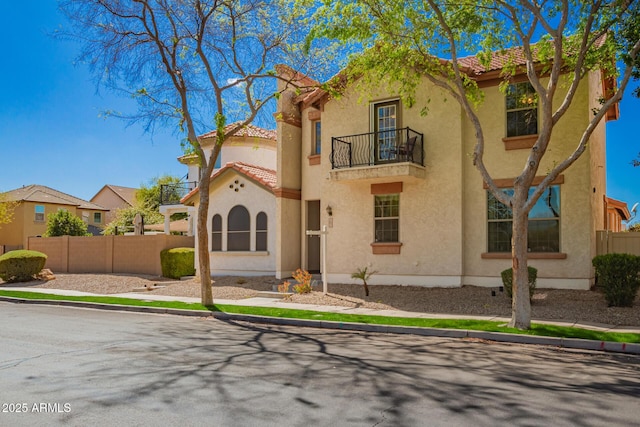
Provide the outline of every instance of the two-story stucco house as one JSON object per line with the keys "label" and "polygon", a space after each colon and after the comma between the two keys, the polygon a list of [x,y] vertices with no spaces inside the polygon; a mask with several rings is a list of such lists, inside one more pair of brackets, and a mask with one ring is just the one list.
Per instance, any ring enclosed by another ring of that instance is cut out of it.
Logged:
{"label": "two-story stucco house", "polygon": [[46,223],[48,215],[63,209],[81,218],[88,226],[88,231],[97,236],[105,226],[105,215],[108,209],[96,204],[42,185],[30,185],[6,192],[7,200],[17,202],[11,223],[4,225],[0,228],[0,245],[4,245],[6,250],[27,248],[28,237],[41,236],[46,232]]}
{"label": "two-story stucco house", "polygon": [[[371,280],[373,284],[403,284],[450,287],[464,285],[499,286],[501,271],[511,266],[511,212],[492,197],[471,160],[475,141],[474,128],[458,104],[425,78],[417,91],[417,101],[431,99],[428,115],[421,115],[421,108],[406,106],[396,94],[381,89],[362,94],[353,84],[337,100],[321,89],[301,93],[289,92],[279,98],[277,118],[276,243],[276,275],[281,279],[300,266],[314,272],[320,268],[319,238],[305,233],[327,224],[327,277],[332,283],[350,283],[350,274],[365,265],[378,272]],[[529,226],[529,264],[538,269],[538,287],[588,289],[594,278],[590,260],[596,255],[596,229],[605,229],[605,124],[603,120],[594,133],[583,156],[553,183],[531,212]],[[515,76],[506,94],[498,89],[501,68],[484,69],[473,56],[462,60],[484,93],[484,102],[478,109],[486,140],[484,160],[491,174],[507,192],[520,172],[538,133],[538,113],[532,88],[523,75]],[[550,147],[539,170],[541,174],[574,150],[606,85],[599,72],[592,72],[582,81],[571,108],[555,128]],[[617,109],[609,112],[607,120],[617,118]]]}

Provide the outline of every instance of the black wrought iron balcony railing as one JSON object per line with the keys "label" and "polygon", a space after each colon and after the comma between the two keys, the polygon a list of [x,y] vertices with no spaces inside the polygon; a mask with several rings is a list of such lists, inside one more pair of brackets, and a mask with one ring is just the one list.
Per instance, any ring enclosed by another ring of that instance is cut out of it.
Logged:
{"label": "black wrought iron balcony railing", "polygon": [[332,137],[332,144],[331,161],[333,169],[407,162],[415,163],[424,166],[424,143],[423,134],[406,127],[399,129],[338,137]]}
{"label": "black wrought iron balcony railing", "polygon": [[192,190],[197,187],[197,182],[181,182],[183,183],[171,184],[165,184],[161,185],[160,192],[160,205],[176,205],[180,204],[180,200],[187,194]]}

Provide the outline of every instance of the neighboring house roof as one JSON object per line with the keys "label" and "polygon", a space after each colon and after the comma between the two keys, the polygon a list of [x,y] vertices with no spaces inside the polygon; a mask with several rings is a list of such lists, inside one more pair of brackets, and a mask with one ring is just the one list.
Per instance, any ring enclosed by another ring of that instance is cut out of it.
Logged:
{"label": "neighboring house roof", "polygon": [[[241,162],[230,162],[211,175],[210,182],[211,182],[228,171],[232,170],[237,172],[238,174],[243,175],[262,186],[269,191],[273,192],[276,188],[277,178],[276,171],[259,166]],[[181,199],[181,203],[185,204],[197,194],[198,190],[198,186]]]}
{"label": "neighboring house roof", "polygon": [[9,191],[5,193],[9,200],[18,201],[26,201],[38,203],[47,203],[63,205],[75,206],[81,209],[108,211],[110,210],[96,204],[67,194],[43,185],[31,185]]}
{"label": "neighboring house roof", "polygon": [[628,207],[627,203],[611,198],[607,197],[606,200],[608,207],[616,210],[619,214],[623,221],[628,221],[631,217]]}
{"label": "neighboring house roof", "polygon": [[[246,137],[244,136],[276,140],[277,136],[277,132],[274,130],[269,130],[255,126],[251,124],[248,124],[239,129],[232,137]],[[199,136],[198,138],[211,138],[217,136],[217,129]],[[229,125],[225,126],[225,132],[230,131],[236,127],[240,124],[240,122],[236,122]]]}
{"label": "neighboring house roof", "polygon": [[94,200],[97,195],[105,189],[109,189],[121,199],[125,202],[131,206],[135,205],[137,188],[133,188],[113,185],[106,184],[101,190],[99,190],[96,194],[91,200]]}

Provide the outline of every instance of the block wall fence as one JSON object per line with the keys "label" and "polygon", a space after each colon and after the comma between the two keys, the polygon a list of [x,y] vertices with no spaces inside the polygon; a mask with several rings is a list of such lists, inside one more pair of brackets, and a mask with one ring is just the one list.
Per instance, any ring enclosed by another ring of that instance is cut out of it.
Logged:
{"label": "block wall fence", "polygon": [[28,249],[45,253],[48,257],[45,267],[56,273],[123,273],[161,275],[160,252],[165,249],[180,247],[194,247],[195,241],[194,236],[161,235],[125,236],[101,236],[79,237],[66,236],[42,238],[32,236],[28,240]]}

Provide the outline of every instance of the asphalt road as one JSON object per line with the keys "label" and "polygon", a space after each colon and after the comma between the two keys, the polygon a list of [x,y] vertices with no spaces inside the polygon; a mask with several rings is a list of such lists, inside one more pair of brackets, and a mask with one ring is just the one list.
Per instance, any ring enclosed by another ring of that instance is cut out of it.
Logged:
{"label": "asphalt road", "polygon": [[209,319],[0,303],[0,426],[101,425],[260,426],[548,426],[640,426],[640,356],[558,350],[540,347],[480,342],[466,340],[333,331],[225,322]]}

